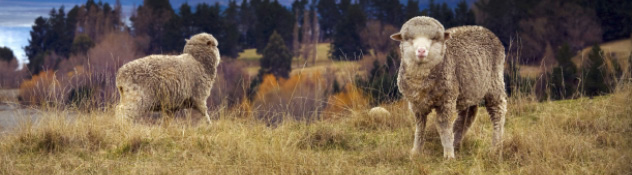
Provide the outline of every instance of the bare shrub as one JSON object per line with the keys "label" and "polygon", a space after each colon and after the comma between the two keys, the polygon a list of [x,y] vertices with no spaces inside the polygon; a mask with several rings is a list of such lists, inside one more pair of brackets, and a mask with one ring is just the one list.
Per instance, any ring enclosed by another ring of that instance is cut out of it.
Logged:
{"label": "bare shrub", "polygon": [[384,38],[388,38],[392,33],[398,32],[398,29],[391,25],[382,23],[381,21],[372,20],[367,22],[366,28],[361,31],[360,35],[362,39],[373,51],[375,55],[382,55],[398,45],[398,43],[391,40],[384,40]]}
{"label": "bare shrub", "polygon": [[324,119],[334,119],[341,118],[347,115],[351,112],[358,109],[366,109],[369,105],[369,98],[364,95],[359,88],[349,82],[348,84],[346,84],[341,92],[332,95],[327,98],[327,106],[324,111],[322,117]]}
{"label": "bare shrub", "polygon": [[32,78],[21,83],[19,90],[19,95],[23,103],[30,105],[50,104],[53,105],[60,104],[63,100],[63,91],[58,80],[55,72],[49,70],[47,71],[43,71],[36,75],[32,76]]}
{"label": "bare shrub", "polygon": [[73,55],[68,59],[61,62],[58,70],[61,86],[64,90],[63,92],[64,98],[63,102],[72,104],[72,105],[86,109],[94,107],[104,107],[117,101],[118,97],[115,86],[115,80],[116,72],[120,66],[140,56],[137,52],[135,40],[127,33],[123,32],[112,32],[103,37],[102,41],[96,44],[94,48],[90,49],[86,55]]}
{"label": "bare shrub", "polygon": [[16,59],[13,59],[9,62],[0,61],[0,89],[7,89],[18,88],[20,84],[23,80],[27,74],[27,70],[25,69],[19,70],[19,71],[15,69],[18,68],[18,64]]}
{"label": "bare shrub", "polygon": [[217,77],[213,86],[211,90],[211,96],[207,100],[207,105],[212,108],[215,108],[223,104],[229,107],[235,106],[236,104],[240,104],[246,96],[247,89],[249,86],[250,81],[250,77],[244,69],[245,65],[243,62],[233,60],[225,59],[223,60],[229,60],[223,62],[218,66]]}

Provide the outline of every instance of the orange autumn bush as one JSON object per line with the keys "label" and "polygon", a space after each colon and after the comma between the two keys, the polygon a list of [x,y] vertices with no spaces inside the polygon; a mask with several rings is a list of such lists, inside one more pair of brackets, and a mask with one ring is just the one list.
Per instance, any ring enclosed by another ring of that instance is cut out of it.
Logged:
{"label": "orange autumn bush", "polygon": [[331,76],[324,76],[318,71],[307,73],[300,73],[290,76],[288,79],[278,78],[270,74],[263,76],[262,84],[260,84],[252,101],[251,108],[254,111],[257,118],[265,120],[271,123],[275,123],[279,122],[285,117],[300,120],[312,120],[317,119],[326,105],[326,96],[332,80]]}
{"label": "orange autumn bush", "polygon": [[50,70],[46,70],[48,71],[43,71],[38,74],[33,76],[30,80],[26,80],[21,83],[19,89],[19,96],[22,100],[23,103],[31,105],[52,104],[60,104],[63,100],[63,91],[58,80],[54,72]]}
{"label": "orange autumn bush", "polygon": [[349,114],[349,112],[354,110],[367,108],[369,106],[369,102],[368,98],[363,94],[359,88],[352,84],[348,84],[344,86],[343,91],[332,95],[327,98],[327,107],[323,113],[323,119],[333,119],[343,117]]}

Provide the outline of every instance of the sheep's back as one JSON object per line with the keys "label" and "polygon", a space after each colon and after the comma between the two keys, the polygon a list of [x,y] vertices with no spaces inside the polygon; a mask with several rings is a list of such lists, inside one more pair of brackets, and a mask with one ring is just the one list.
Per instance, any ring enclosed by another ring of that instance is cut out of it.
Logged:
{"label": "sheep's back", "polygon": [[498,86],[496,81],[502,81],[502,75],[504,60],[504,48],[498,38],[489,30],[479,26],[466,26],[462,27],[449,28],[446,32],[450,32],[452,39],[446,40],[446,59],[451,59],[455,62],[455,67],[454,71],[457,82],[458,80],[459,92],[458,103],[461,108],[477,104],[491,89],[498,89],[493,86]]}
{"label": "sheep's back", "polygon": [[174,56],[156,55],[151,55],[128,63],[119,69],[117,76],[117,86],[130,87],[136,86],[141,88],[142,93],[163,104],[168,103],[181,103],[189,99],[193,94],[193,89],[197,83],[201,83],[194,75],[195,70],[199,69],[200,65],[194,63],[197,61],[185,57],[189,55]]}

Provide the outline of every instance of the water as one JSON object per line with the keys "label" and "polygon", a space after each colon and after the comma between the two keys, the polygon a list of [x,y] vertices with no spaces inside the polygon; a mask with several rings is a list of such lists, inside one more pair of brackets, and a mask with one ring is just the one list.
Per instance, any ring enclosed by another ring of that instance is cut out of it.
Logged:
{"label": "water", "polygon": [[22,123],[27,122],[33,122],[41,116],[41,114],[38,109],[25,108],[15,104],[0,104],[0,133],[4,133],[9,132],[14,129]]}

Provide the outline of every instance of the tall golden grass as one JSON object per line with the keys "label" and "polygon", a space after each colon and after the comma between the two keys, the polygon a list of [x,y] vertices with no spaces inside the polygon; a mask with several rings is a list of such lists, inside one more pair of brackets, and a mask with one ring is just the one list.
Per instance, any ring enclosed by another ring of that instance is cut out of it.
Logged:
{"label": "tall golden grass", "polygon": [[130,122],[121,122],[114,117],[112,110],[85,113],[57,108],[42,109],[41,119],[23,122],[14,131],[0,135],[0,174],[247,174],[628,174],[632,173],[632,86],[625,85],[613,94],[592,99],[582,98],[572,100],[539,102],[515,98],[510,100],[503,146],[500,152],[491,150],[491,124],[486,113],[482,107],[476,123],[467,135],[456,160],[443,160],[438,134],[433,124],[434,113],[430,117],[424,152],[418,157],[410,158],[409,152],[413,139],[413,121],[403,102],[385,106],[392,114],[391,118],[369,117],[366,113],[366,107],[350,107],[347,117],[309,122],[293,120],[288,115],[279,125],[271,126],[264,121],[256,120],[244,115],[257,115],[242,112],[238,109],[221,108],[211,112],[217,119],[210,125],[195,117],[157,118],[137,119]]}

